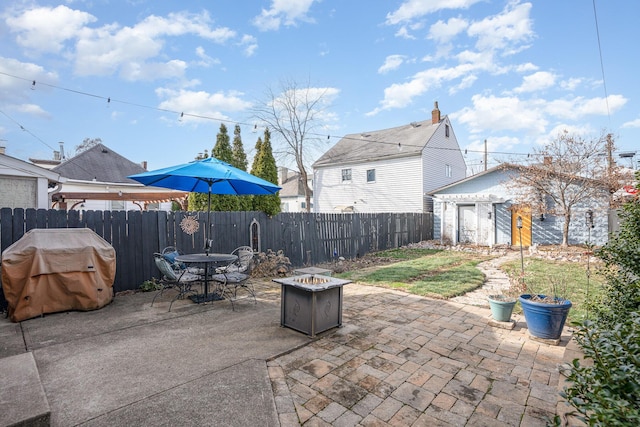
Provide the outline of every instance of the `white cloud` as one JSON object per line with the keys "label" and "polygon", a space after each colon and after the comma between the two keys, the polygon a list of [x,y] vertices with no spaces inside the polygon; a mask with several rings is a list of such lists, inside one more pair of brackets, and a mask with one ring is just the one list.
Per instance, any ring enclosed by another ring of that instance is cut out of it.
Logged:
{"label": "white cloud", "polygon": [[[77,54],[75,68],[76,73],[80,75],[108,75],[120,71],[123,77],[130,80],[151,79],[158,77],[180,77],[186,67],[179,67],[185,62],[174,60],[144,64],[149,60],[160,55],[165,43],[164,37],[193,34],[217,43],[223,43],[236,36],[236,32],[224,27],[213,29],[208,26],[210,19],[207,12],[198,15],[182,13],[170,13],[167,18],[154,16],[150,16],[134,26],[118,28],[114,26],[107,26],[94,30],[86,29],[77,44]],[[152,73],[145,73],[146,69]]]}
{"label": "white cloud", "polygon": [[[63,6],[53,8],[39,8],[22,11],[6,19],[10,29],[16,34],[16,39],[20,45],[34,52],[65,52],[74,66],[75,73],[80,76],[121,74],[123,78],[130,80],[149,80],[157,78],[182,77],[186,68],[186,61],[179,59],[152,60],[163,55],[167,39],[189,35],[196,36],[211,42],[223,44],[236,37],[236,32],[226,27],[214,27],[207,11],[196,14],[184,12],[170,13],[166,17],[151,15],[134,25],[123,27],[117,24],[109,24],[94,28],[87,26],[97,20],[92,15]],[[256,49],[253,44],[247,44],[243,38],[246,53]]]}
{"label": "white cloud", "polygon": [[543,133],[548,122],[544,113],[544,101],[523,101],[516,97],[504,97],[473,95],[472,100],[473,107],[466,107],[450,116],[459,122],[468,126],[472,133],[484,133],[504,131],[524,131],[530,133]]}
{"label": "white cloud", "polygon": [[197,46],[195,50],[195,54],[200,60],[196,63],[200,66],[207,68],[214,64],[220,64],[220,60],[212,57],[207,54],[205,50],[202,46]]}
{"label": "white cloud", "polygon": [[470,37],[478,37],[476,48],[481,51],[490,50],[501,50],[505,54],[512,54],[522,50],[528,47],[522,43],[527,43],[532,39],[534,35],[530,13],[532,5],[529,3],[520,4],[514,3],[508,5],[501,13],[470,24],[469,28],[467,32]]}
{"label": "white cloud", "polygon": [[[452,18],[447,23],[439,22],[431,27],[430,38],[441,41],[449,41],[466,29],[467,36],[476,38],[475,50],[464,50],[455,55],[460,65],[452,67],[442,67],[427,69],[416,74],[407,82],[393,84],[385,89],[383,99],[378,107],[366,115],[375,115],[381,111],[396,108],[403,108],[410,104],[414,98],[422,95],[431,88],[438,87],[446,82],[450,85],[449,92],[451,94],[468,87],[479,78],[478,73],[483,71],[495,75],[504,74],[513,69],[513,65],[500,65],[495,58],[509,54],[525,48],[534,35],[530,17],[531,4],[510,3],[499,13],[470,24],[462,18]],[[418,1],[407,1],[397,11],[404,10],[410,18],[402,19],[398,22],[412,19],[443,7],[444,2]],[[432,61],[448,53],[446,43],[441,43],[441,49],[436,56],[430,55],[422,60]],[[466,7],[473,2],[446,2],[446,8]],[[534,68],[533,64],[519,67],[523,69]],[[461,81],[456,83],[457,78]]]}
{"label": "white cloud", "polygon": [[262,9],[261,14],[255,17],[252,22],[260,31],[269,31],[278,30],[281,25],[290,26],[296,26],[299,21],[312,23],[315,20],[307,15],[311,6],[317,0],[273,0],[269,9]]}
{"label": "white cloud", "polygon": [[378,73],[384,74],[390,71],[398,69],[404,61],[405,57],[404,55],[391,55],[387,56],[383,65],[378,69]]}
{"label": "white cloud", "polygon": [[448,43],[456,36],[465,30],[469,24],[465,19],[459,18],[452,18],[445,22],[440,20],[431,26],[427,37],[434,40],[439,43]]}
{"label": "white cloud", "polygon": [[95,17],[88,13],[71,9],[63,5],[54,8],[42,7],[30,9],[17,16],[10,16],[5,20],[11,32],[17,33],[16,40],[19,45],[27,49],[27,53],[52,52],[61,52],[64,48],[64,43],[68,40],[76,38],[83,28],[88,24],[97,21]]}
{"label": "white cloud", "polygon": [[445,1],[439,0],[406,0],[396,11],[387,14],[386,21],[387,25],[394,25],[405,22],[409,22],[422,17],[425,15],[444,9],[465,9],[482,0],[449,0]]}
{"label": "white cloud", "polygon": [[626,122],[622,124],[622,128],[640,128],[640,118],[634,120]]}
{"label": "white cloud", "polygon": [[[8,76],[0,75],[0,103],[0,107],[9,111],[13,110],[36,115],[42,117],[49,118],[50,114],[42,109],[42,108],[31,103],[32,89],[39,91],[50,92],[52,89],[48,86],[37,84],[40,80],[45,81],[49,84],[55,84],[59,81],[56,73],[47,71],[39,65],[19,61],[15,59],[11,58],[0,57],[0,72],[8,74]],[[20,76],[18,77],[28,76],[34,80],[26,81],[22,78],[17,79],[9,76]],[[32,84],[35,80],[35,86]]]}
{"label": "white cloud", "polygon": [[560,99],[549,101],[546,110],[551,115],[563,119],[579,120],[591,115],[596,115],[605,116],[618,110],[627,103],[627,99],[620,95],[609,95],[608,102],[603,98],[599,97],[588,99],[581,97],[576,97],[564,99]]}
{"label": "white cloud", "polygon": [[448,92],[451,95],[453,95],[461,90],[466,89],[472,86],[478,78],[477,76],[473,75],[469,75],[465,77],[464,77],[458,85],[455,85],[451,86]]}
{"label": "white cloud", "polygon": [[491,61],[487,59],[487,55],[477,54],[466,57],[469,61],[453,67],[441,67],[428,69],[415,74],[408,82],[400,83],[395,83],[388,87],[384,91],[384,99],[380,102],[380,106],[365,114],[371,116],[375,115],[382,111],[397,108],[403,108],[411,104],[413,99],[422,95],[432,88],[439,87],[445,83],[452,84],[454,93],[456,90],[456,85],[450,82],[461,78],[461,81],[457,86],[458,89],[470,86],[477,78],[474,73],[482,70],[495,72],[499,71]]}
{"label": "white cloud", "polygon": [[530,63],[520,64],[518,65],[514,68],[516,72],[523,73],[527,72],[536,71],[540,68],[539,67],[529,62]]}
{"label": "white cloud", "polygon": [[182,112],[185,114],[182,118],[182,122],[201,122],[208,119],[193,117],[191,115],[199,116],[221,120],[230,120],[225,112],[239,112],[248,110],[251,106],[251,103],[242,99],[243,93],[232,91],[226,93],[222,92],[210,93],[203,91],[176,90],[165,88],[157,88],[156,93],[159,98],[164,99],[158,106],[158,108],[171,111]]}
{"label": "white cloud", "polygon": [[554,86],[556,79],[556,75],[552,73],[543,71],[540,71],[533,74],[524,77],[523,82],[520,86],[514,89],[514,92],[518,93],[529,92],[534,92],[546,89],[550,87]]}
{"label": "white cloud", "polygon": [[243,52],[245,56],[250,57],[254,55],[258,47],[257,39],[253,36],[245,34],[242,38],[239,44],[243,48]]}
{"label": "white cloud", "polygon": [[409,33],[407,27],[403,26],[395,33],[395,36],[398,37],[410,40],[412,40],[416,39],[416,37]]}
{"label": "white cloud", "polygon": [[569,91],[573,91],[579,87],[583,82],[583,78],[568,78],[570,79],[566,80],[560,82],[560,86],[564,89]]}
{"label": "white cloud", "polygon": [[184,61],[178,60],[171,60],[163,63],[159,62],[133,62],[122,64],[120,71],[121,78],[131,81],[138,81],[171,78],[180,78],[184,76],[187,65]]}

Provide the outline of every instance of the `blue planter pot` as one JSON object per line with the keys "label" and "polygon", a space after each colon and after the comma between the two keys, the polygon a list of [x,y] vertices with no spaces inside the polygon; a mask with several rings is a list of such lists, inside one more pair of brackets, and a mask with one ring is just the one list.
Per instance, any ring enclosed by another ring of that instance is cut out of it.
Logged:
{"label": "blue planter pot", "polygon": [[[519,297],[526,323],[530,334],[535,337],[545,339],[560,339],[567,316],[572,304],[569,300],[557,298],[557,304],[553,303],[545,303],[531,300],[532,295],[528,294],[524,294]],[[544,299],[545,295],[537,295]]]}
{"label": "blue planter pot", "polygon": [[510,322],[514,306],[518,302],[512,298],[507,298],[502,295],[489,295],[488,299],[493,319],[500,322]]}

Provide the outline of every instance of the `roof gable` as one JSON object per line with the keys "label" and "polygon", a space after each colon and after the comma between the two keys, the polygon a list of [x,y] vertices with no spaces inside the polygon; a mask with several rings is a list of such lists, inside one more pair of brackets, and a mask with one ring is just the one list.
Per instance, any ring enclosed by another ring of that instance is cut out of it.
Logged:
{"label": "roof gable", "polygon": [[386,159],[393,157],[403,157],[419,155],[429,142],[441,123],[448,120],[446,117],[434,124],[429,120],[422,121],[388,129],[347,135],[340,140],[330,149],[326,152],[313,164],[314,168],[337,164],[356,163]]}
{"label": "roof gable", "polygon": [[66,178],[78,180],[119,183],[137,183],[137,181],[127,178],[127,176],[143,172],[146,170],[140,165],[129,160],[102,144],[96,144],[96,145],[81,153],[65,161],[51,170],[55,171]]}
{"label": "roof gable", "polygon": [[[470,182],[485,178],[491,175],[495,175],[497,180],[503,180],[508,178],[509,174],[521,174],[520,168],[531,168],[529,167],[539,168],[544,167],[541,165],[520,165],[509,163],[503,163],[487,170],[465,178],[434,190],[430,192],[430,195],[436,195],[440,193],[455,193],[458,188]],[[573,181],[586,182],[599,186],[606,187],[606,183],[598,180],[586,177],[573,177],[569,175],[564,175],[560,173],[551,173],[551,175],[561,180],[566,177],[568,181]]]}
{"label": "roof gable", "polygon": [[0,175],[7,175],[24,176],[40,178],[45,178],[50,181],[56,182],[60,182],[60,175],[47,169],[41,167],[5,154],[0,154]]}

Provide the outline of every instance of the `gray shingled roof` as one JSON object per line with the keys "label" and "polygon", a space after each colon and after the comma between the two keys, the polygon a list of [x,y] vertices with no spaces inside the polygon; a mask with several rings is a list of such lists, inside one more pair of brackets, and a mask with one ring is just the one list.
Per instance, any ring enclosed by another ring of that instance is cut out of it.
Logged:
{"label": "gray shingled roof", "polygon": [[293,176],[288,178],[285,182],[280,184],[281,189],[278,193],[280,197],[289,197],[304,196],[304,191],[301,179],[300,178],[300,173],[295,173]]}
{"label": "gray shingled roof", "polygon": [[346,135],[324,154],[313,164],[314,168],[338,164],[355,163],[385,159],[392,157],[401,157],[414,156],[420,154],[434,133],[440,123],[432,124],[432,120],[425,120],[389,129]]}
{"label": "gray shingled roof", "polygon": [[142,166],[129,160],[102,144],[98,144],[85,151],[65,161],[58,166],[52,168],[52,171],[58,173],[63,177],[71,179],[91,181],[119,183],[138,183],[137,181],[127,178],[128,175],[144,172],[145,170]]}

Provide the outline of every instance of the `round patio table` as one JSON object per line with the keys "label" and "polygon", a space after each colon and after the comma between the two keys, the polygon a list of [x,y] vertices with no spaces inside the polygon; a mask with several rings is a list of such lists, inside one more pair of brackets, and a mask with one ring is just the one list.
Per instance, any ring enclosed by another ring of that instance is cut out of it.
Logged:
{"label": "round patio table", "polygon": [[194,295],[191,299],[197,303],[202,303],[216,299],[221,299],[216,295],[210,295],[208,286],[209,282],[209,270],[210,266],[217,267],[215,266],[226,265],[238,259],[237,255],[218,253],[199,253],[195,254],[190,254],[178,255],[175,259],[179,262],[183,263],[189,266],[196,265],[201,265],[204,269],[204,293],[202,294]]}

